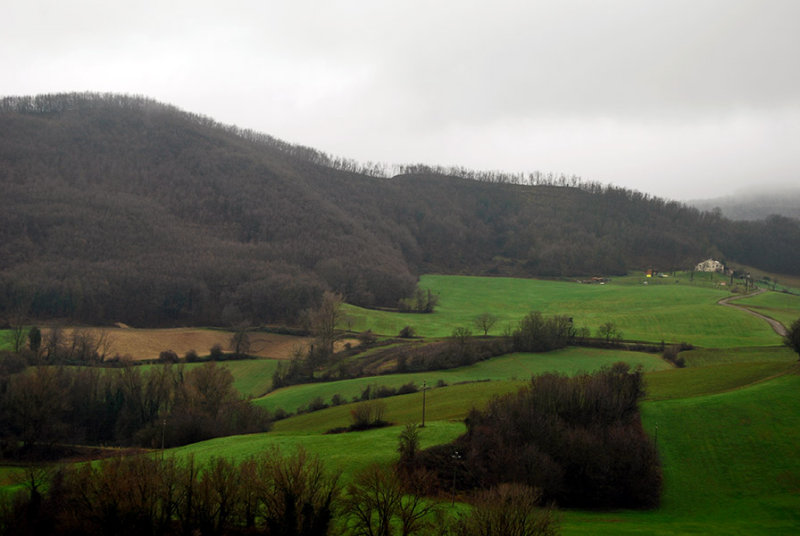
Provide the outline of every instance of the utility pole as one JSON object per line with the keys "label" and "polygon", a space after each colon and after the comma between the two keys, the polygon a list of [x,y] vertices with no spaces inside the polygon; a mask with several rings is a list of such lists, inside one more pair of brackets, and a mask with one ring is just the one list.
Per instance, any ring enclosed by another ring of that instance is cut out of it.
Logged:
{"label": "utility pole", "polygon": [[422,422],[420,427],[425,427],[425,421],[426,399],[426,392],[428,388],[426,384],[425,380],[423,381],[422,392],[423,396],[422,407]]}
{"label": "utility pole", "polygon": [[165,437],[165,429],[167,421],[165,417],[162,422],[162,427],[161,448],[161,454],[162,462],[164,457]]}
{"label": "utility pole", "polygon": [[452,491],[452,495],[451,506],[454,506],[455,494],[456,469],[457,463],[461,458],[461,453],[457,450],[455,450],[451,457],[453,461],[453,470]]}

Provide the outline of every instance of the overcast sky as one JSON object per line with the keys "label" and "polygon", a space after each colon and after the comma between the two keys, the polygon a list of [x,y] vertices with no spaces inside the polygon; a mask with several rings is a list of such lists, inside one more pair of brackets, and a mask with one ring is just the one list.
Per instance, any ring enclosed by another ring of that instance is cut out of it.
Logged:
{"label": "overcast sky", "polygon": [[0,20],[0,95],[20,95],[72,91],[113,92],[144,95],[218,120],[361,161],[458,165],[478,169],[559,172],[676,199],[722,196],[743,188],[768,185],[800,185],[800,0],[703,0],[403,1],[192,1],[27,0],[4,3]]}

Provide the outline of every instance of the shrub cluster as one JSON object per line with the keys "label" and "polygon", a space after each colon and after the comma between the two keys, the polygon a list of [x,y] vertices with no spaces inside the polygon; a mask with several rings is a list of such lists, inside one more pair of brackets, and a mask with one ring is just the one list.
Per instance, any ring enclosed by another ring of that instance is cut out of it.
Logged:
{"label": "shrub cluster", "polygon": [[664,348],[662,355],[664,359],[672,363],[679,368],[686,367],[685,358],[679,355],[681,352],[693,349],[692,345],[682,342],[681,343],[669,345]]}
{"label": "shrub cluster", "polygon": [[655,445],[643,431],[637,404],[643,394],[641,370],[631,372],[628,365],[620,363],[592,374],[583,374],[572,378],[551,374],[533,377],[530,385],[515,393],[493,399],[483,411],[472,410],[467,420],[468,432],[451,444],[426,450],[418,456],[419,463],[430,470],[437,471],[445,489],[453,478],[460,486],[487,488],[505,482],[519,482],[542,490],[544,501],[554,500],[561,506],[580,507],[641,508],[658,506],[662,477]]}
{"label": "shrub cluster", "polygon": [[398,302],[398,309],[400,312],[423,313],[432,313],[439,300],[438,294],[434,294],[430,289],[424,289],[417,287],[411,297],[400,299]]}
{"label": "shrub cluster", "polygon": [[514,350],[522,352],[544,352],[565,347],[571,343],[576,336],[576,332],[571,318],[561,315],[545,317],[539,311],[528,313],[519,323],[518,328],[514,331],[512,336]]}

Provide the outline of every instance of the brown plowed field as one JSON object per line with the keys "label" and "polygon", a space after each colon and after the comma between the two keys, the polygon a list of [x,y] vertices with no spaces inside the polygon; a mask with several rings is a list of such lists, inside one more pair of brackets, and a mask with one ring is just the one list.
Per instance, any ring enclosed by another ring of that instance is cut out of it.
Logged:
{"label": "brown plowed field", "polygon": [[[188,350],[194,350],[200,355],[207,355],[212,345],[219,344],[224,351],[229,351],[232,332],[216,330],[192,328],[156,329],[116,328],[75,328],[90,332],[97,337],[104,333],[108,341],[106,357],[121,356],[129,356],[135,360],[157,359],[160,353],[165,350],[173,350],[182,358]],[[250,355],[280,359],[289,359],[297,346],[306,346],[311,338],[269,333],[253,332],[249,333],[251,344]],[[64,328],[64,334],[69,336],[73,328]],[[46,337],[48,330],[43,330]]]}

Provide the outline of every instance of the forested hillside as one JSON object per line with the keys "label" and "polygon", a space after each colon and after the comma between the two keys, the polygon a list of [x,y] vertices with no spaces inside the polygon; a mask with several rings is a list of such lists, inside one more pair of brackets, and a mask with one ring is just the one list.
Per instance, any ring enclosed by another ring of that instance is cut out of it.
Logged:
{"label": "forested hillside", "polygon": [[312,149],[290,145],[270,137],[226,126],[143,98],[111,95],[72,94],[0,100],[0,317],[21,310],[35,317],[65,317],[88,322],[125,322],[136,326],[199,323],[225,323],[245,319],[255,322],[292,322],[301,311],[315,305],[326,288],[341,292],[354,304],[391,307],[413,291],[417,275],[424,272],[545,276],[619,274],[631,269],[652,267],[662,270],[684,267],[711,255],[781,273],[800,273],[800,227],[797,220],[778,218],[754,222],[734,222],[713,214],[627,190],[577,182],[542,180],[537,185],[517,184],[513,177],[452,172],[416,167],[390,178],[376,176],[382,168],[334,159]]}

